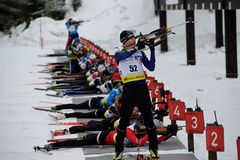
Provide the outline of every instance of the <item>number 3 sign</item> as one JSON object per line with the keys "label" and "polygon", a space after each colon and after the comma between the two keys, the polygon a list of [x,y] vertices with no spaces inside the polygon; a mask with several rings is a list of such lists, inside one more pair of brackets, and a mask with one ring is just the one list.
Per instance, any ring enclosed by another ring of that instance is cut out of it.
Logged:
{"label": "number 3 sign", "polygon": [[203,133],[204,131],[204,120],[203,111],[190,111],[186,112],[186,132],[189,133]]}
{"label": "number 3 sign", "polygon": [[222,151],[223,153],[224,149],[224,129],[222,125],[214,125],[208,124],[206,128],[206,146],[208,151]]}

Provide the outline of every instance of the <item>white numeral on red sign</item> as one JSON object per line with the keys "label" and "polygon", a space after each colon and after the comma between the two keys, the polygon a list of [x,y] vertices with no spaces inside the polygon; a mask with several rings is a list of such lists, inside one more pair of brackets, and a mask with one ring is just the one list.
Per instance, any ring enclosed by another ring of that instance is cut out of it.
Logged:
{"label": "white numeral on red sign", "polygon": [[175,115],[179,116],[180,114],[179,107],[177,105],[174,111],[174,115]]}
{"label": "white numeral on red sign", "polygon": [[195,129],[198,127],[197,122],[197,118],[196,117],[192,117],[193,123],[192,128]]}
{"label": "white numeral on red sign", "polygon": [[146,82],[148,87],[150,84],[150,80],[147,79]]}
{"label": "white numeral on red sign", "polygon": [[214,137],[212,143],[210,144],[214,147],[217,147],[219,145],[216,143],[217,137],[218,137],[216,132],[212,132],[211,135],[212,136]]}
{"label": "white numeral on red sign", "polygon": [[158,92],[159,86],[157,86],[155,90],[155,94],[157,95],[158,94],[157,90]]}

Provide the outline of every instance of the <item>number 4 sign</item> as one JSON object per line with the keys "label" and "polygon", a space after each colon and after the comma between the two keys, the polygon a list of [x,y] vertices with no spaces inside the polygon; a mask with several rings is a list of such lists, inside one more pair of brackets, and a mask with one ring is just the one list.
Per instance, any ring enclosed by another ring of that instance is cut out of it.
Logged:
{"label": "number 4 sign", "polygon": [[222,125],[218,125],[208,124],[206,128],[206,146],[208,151],[222,151],[223,153],[224,149],[224,129]]}
{"label": "number 4 sign", "polygon": [[238,156],[238,160],[240,160],[240,137],[238,137],[237,142],[237,150]]}
{"label": "number 4 sign", "polygon": [[169,119],[172,120],[185,120],[185,103],[181,101],[170,101],[168,102],[169,110]]}

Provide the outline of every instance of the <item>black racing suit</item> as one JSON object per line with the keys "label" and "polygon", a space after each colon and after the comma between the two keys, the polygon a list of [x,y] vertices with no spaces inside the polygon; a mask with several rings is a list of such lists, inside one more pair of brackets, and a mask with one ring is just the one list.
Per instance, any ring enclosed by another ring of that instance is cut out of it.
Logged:
{"label": "black racing suit", "polygon": [[102,97],[96,97],[94,98],[93,98],[82,103],[78,104],[65,104],[57,105],[51,108],[54,110],[69,109],[92,109],[101,108],[100,101],[104,98]]}
{"label": "black racing suit", "polygon": [[145,54],[134,49],[128,50],[130,51],[125,50],[116,52],[115,56],[121,75],[122,80],[124,84],[123,89],[122,102],[122,106],[120,112],[119,111],[120,121],[117,130],[117,135],[116,139],[115,152],[119,154],[124,150],[123,146],[124,138],[126,135],[126,128],[129,122],[134,106],[138,106],[142,116],[143,116],[144,122],[147,128],[147,132],[149,137],[149,148],[155,151],[158,149],[157,138],[156,128],[153,122],[153,117],[151,107],[151,102],[147,85],[145,80],[145,76],[143,71],[142,64],[152,72],[155,68],[155,58],[154,47],[151,50],[151,57],[149,61]]}
{"label": "black racing suit", "polygon": [[69,132],[72,134],[79,133],[87,131],[93,131],[110,130],[114,130],[114,124],[116,120],[117,122],[118,118],[119,117],[109,117],[111,118],[107,118],[101,121],[99,121],[93,120],[89,121],[87,125],[79,126],[74,126],[69,128]]}

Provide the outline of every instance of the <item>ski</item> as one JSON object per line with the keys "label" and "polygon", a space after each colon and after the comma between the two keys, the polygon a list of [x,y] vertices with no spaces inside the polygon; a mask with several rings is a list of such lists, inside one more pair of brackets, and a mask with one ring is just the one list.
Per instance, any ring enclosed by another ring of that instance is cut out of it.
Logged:
{"label": "ski", "polygon": [[60,105],[64,103],[62,103],[54,102],[42,100],[39,100],[39,103],[45,103],[49,104]]}
{"label": "ski", "polygon": [[38,151],[40,151],[48,155],[52,155],[52,153],[48,151],[43,147],[38,146],[34,146],[34,148],[33,148],[35,152]]}
{"label": "ski", "polygon": [[47,96],[56,97],[61,98],[65,97],[63,95],[55,94],[44,94]]}
{"label": "ski", "polygon": [[66,56],[66,53],[58,53],[56,54],[46,54],[38,55],[38,57],[61,57]]}
{"label": "ski", "polygon": [[67,80],[63,80],[59,79],[61,80],[57,80],[50,82],[53,84],[51,85],[65,84],[71,84],[74,85],[72,84],[77,85],[87,85],[87,80],[72,79]]}
{"label": "ski", "polygon": [[48,91],[50,89],[46,88],[36,88],[38,87],[34,88],[34,90],[44,91]]}
{"label": "ski", "polygon": [[50,123],[47,125],[70,125],[83,126],[88,124],[88,121],[83,121],[79,122],[62,122]]}
{"label": "ski", "polygon": [[37,83],[26,83],[23,85],[49,85],[51,83],[47,82],[41,82]]}
{"label": "ski", "polygon": [[70,96],[75,95],[90,94],[93,94],[97,92],[94,90],[68,90],[63,92],[63,96],[69,95],[67,96],[72,95]]}
{"label": "ski", "polygon": [[55,138],[47,140],[47,142],[59,142],[69,140],[81,140],[81,138],[62,138],[56,139]]}
{"label": "ski", "polygon": [[43,106],[33,105],[33,107],[42,108],[44,108],[51,109],[52,106]]}
{"label": "ski", "polygon": [[[103,98],[108,95],[106,94],[101,93],[103,94],[92,93],[94,94],[82,94],[76,97],[78,99],[80,99],[85,98],[83,99],[88,98],[101,97]],[[73,101],[75,100],[73,99],[72,99]]]}
{"label": "ski", "polygon": [[32,106],[33,109],[43,111],[49,112],[60,113],[65,114],[63,112],[50,109],[38,107],[36,106]]}
{"label": "ski", "polygon": [[46,88],[49,90],[64,89],[75,89],[83,87],[86,87],[86,85],[80,85],[76,84],[78,85],[74,84],[67,84],[69,85],[66,84],[64,85],[56,85],[48,87]]}

